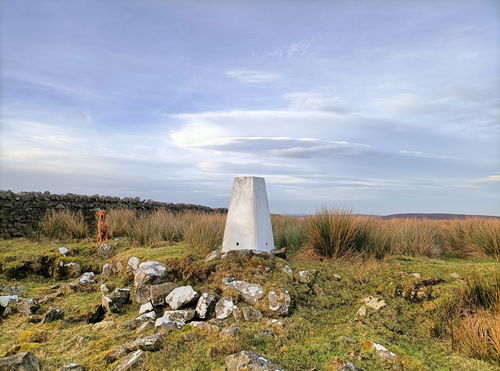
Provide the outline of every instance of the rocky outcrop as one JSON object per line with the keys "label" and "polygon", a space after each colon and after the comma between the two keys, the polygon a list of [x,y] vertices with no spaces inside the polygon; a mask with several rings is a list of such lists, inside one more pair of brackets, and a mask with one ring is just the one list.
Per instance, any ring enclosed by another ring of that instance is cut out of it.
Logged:
{"label": "rocky outcrop", "polygon": [[226,367],[228,371],[250,370],[253,371],[285,371],[282,367],[276,364],[259,354],[253,351],[245,350],[238,353],[226,357]]}
{"label": "rocky outcrop", "polygon": [[41,369],[40,364],[38,360],[33,353],[29,352],[20,353],[6,357],[0,359],[0,371],[12,371],[16,370],[23,371],[38,371]]}

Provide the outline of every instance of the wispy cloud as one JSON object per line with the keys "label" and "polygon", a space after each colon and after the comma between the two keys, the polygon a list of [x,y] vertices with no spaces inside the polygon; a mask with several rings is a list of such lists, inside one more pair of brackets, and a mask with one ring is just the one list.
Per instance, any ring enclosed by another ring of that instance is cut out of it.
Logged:
{"label": "wispy cloud", "polygon": [[273,71],[258,70],[242,69],[238,69],[236,70],[226,71],[226,74],[232,78],[245,83],[261,83],[270,82],[278,79],[282,77],[280,73]]}

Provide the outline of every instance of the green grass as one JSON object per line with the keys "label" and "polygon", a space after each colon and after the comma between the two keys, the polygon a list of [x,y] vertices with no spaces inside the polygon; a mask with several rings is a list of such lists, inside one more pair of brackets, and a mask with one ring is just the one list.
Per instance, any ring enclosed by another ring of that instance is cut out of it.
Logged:
{"label": "green grass", "polygon": [[[254,323],[240,323],[242,335],[235,339],[223,337],[187,327],[166,336],[165,349],[156,353],[148,353],[143,370],[225,370],[224,359],[230,353],[245,349],[252,349],[284,366],[288,370],[331,370],[337,356],[366,370],[499,370],[491,363],[475,359],[452,349],[451,338],[435,336],[433,331],[441,307],[461,293],[474,278],[478,276],[490,281],[497,273],[497,261],[491,260],[436,259],[420,257],[395,256],[379,260],[307,260],[301,252],[289,258],[288,263],[295,272],[304,269],[315,269],[319,272],[315,283],[310,288],[306,285],[293,285],[281,270],[280,262],[270,274],[271,282],[262,276],[262,260],[256,257],[242,265],[234,261],[205,264],[190,255],[190,247],[183,244],[164,244],[154,248],[132,247],[128,239],[124,238],[113,242],[116,252],[110,260],[126,263],[129,257],[136,256],[143,260],[158,260],[171,264],[177,261],[181,269],[188,271],[194,267],[212,266],[215,270],[211,275],[180,281],[194,285],[194,289],[215,291],[221,277],[230,275],[253,282],[261,282],[266,288],[277,286],[290,288],[295,302],[292,316],[283,319],[288,324],[283,328],[267,324],[267,319]],[[27,322],[25,317],[14,315],[0,323],[0,355],[18,343],[23,351],[31,350],[41,359],[46,369],[56,369],[66,362],[79,362],[91,370],[112,369],[115,365],[109,366],[104,363],[104,355],[115,347],[138,337],[136,333],[124,329],[121,324],[137,316],[139,305],[132,303],[124,315],[112,315],[107,319],[114,322],[109,328],[99,330],[82,320],[82,316],[100,302],[100,292],[69,292],[42,307],[44,312],[51,306],[66,310],[66,319],[43,327],[48,333],[47,340],[41,343],[20,341],[19,336],[23,331],[35,331],[41,327]],[[0,242],[0,265],[12,262],[12,256],[22,261],[35,260],[40,256],[60,257],[57,248],[63,245],[80,252],[78,256],[63,258],[68,261],[79,259],[82,263],[102,266],[106,260],[96,255],[92,241],[59,243],[35,242],[21,239]],[[423,279],[442,279],[443,283],[433,286],[433,300],[416,303],[394,295],[397,285],[410,285],[418,281],[410,273],[420,273]],[[26,287],[26,296],[39,296],[49,292],[56,280],[35,275],[22,279],[13,279],[1,274],[0,281],[3,285],[22,285]],[[387,305],[377,312],[369,311],[367,317],[356,319],[356,313],[361,305],[361,300],[369,294],[386,301]],[[384,360],[363,348],[362,341],[372,340],[385,346],[399,356],[396,360]],[[122,275],[109,280],[120,287],[132,285],[130,279]],[[272,328],[276,336],[261,336],[264,328]],[[479,293],[475,296],[488,301],[488,294]],[[334,279],[334,273],[342,276],[341,282]],[[450,273],[458,273],[460,279],[451,278]],[[356,339],[355,343],[347,341],[346,337]]]}

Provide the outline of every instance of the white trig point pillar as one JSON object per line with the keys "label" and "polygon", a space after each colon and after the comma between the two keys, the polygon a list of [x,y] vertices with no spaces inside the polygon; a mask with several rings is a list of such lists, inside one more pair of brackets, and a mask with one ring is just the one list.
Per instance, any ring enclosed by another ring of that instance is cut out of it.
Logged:
{"label": "white trig point pillar", "polygon": [[264,178],[256,177],[235,177],[226,222],[222,247],[222,252],[226,252],[232,250],[251,250],[270,251],[274,249],[274,242],[265,182]]}

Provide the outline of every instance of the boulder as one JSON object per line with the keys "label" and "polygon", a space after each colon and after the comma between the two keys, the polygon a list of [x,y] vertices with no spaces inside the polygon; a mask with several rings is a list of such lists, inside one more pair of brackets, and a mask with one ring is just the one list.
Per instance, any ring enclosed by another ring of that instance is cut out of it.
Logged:
{"label": "boulder", "polygon": [[94,284],[95,282],[94,277],[95,279],[95,274],[92,272],[86,272],[82,274],[78,280],[78,284],[85,286],[88,285]]}
{"label": "boulder", "polygon": [[125,371],[133,369],[138,367],[144,360],[145,356],[143,351],[139,349],[129,354],[124,358],[122,360],[118,366],[115,370],[116,371]]}
{"label": "boulder", "polygon": [[242,299],[247,303],[251,305],[255,305],[264,295],[264,290],[260,284],[249,283],[245,281],[237,280],[230,278],[223,278],[223,288],[228,289],[226,288],[231,288],[237,291],[241,294]]}
{"label": "boulder", "polygon": [[18,301],[18,295],[2,295],[4,296],[0,296],[0,311],[1,309],[2,308],[6,308],[13,304],[16,304]]}
{"label": "boulder", "polygon": [[123,324],[123,328],[124,327],[128,330],[134,330],[136,329],[145,323],[150,321],[154,322],[156,318],[156,313],[155,311],[151,311],[137,317],[134,319]]}
{"label": "boulder", "polygon": [[230,297],[222,297],[221,299],[217,301],[215,308],[215,312],[217,320],[218,319],[223,319],[228,317],[232,314],[233,310],[235,310],[238,308],[234,303]]}
{"label": "boulder", "polygon": [[117,314],[123,313],[126,305],[130,303],[130,288],[120,288],[114,290],[109,296],[103,295],[102,298],[102,305],[107,313],[119,313]]}
{"label": "boulder", "polygon": [[195,311],[193,310],[175,310],[173,311],[165,311],[162,317],[160,317],[171,321],[176,322],[180,321],[185,323],[188,322],[193,319],[195,315]]}
{"label": "boulder", "polygon": [[204,320],[213,317],[215,310],[215,306],[217,302],[217,297],[208,293],[203,293],[198,300],[196,307],[196,314],[199,318]]}
{"label": "boulder", "polygon": [[140,263],[140,259],[134,256],[132,257],[130,257],[127,263],[126,272],[128,274],[134,274],[134,276],[136,272]]}
{"label": "boulder", "polygon": [[27,371],[37,371],[41,369],[40,364],[38,360],[33,353],[29,352],[20,353],[6,357],[0,359],[0,371],[8,371],[12,370]]}
{"label": "boulder", "polygon": [[172,321],[163,317],[159,317],[155,322],[155,327],[158,328],[164,329],[168,331],[177,330],[182,328],[185,324],[185,322],[179,321]]}
{"label": "boulder", "polygon": [[226,365],[227,371],[251,370],[252,371],[285,371],[282,367],[272,362],[261,355],[253,351],[245,350],[238,353],[233,354],[226,357]]}
{"label": "boulder", "polygon": [[36,313],[40,307],[40,306],[36,299],[32,298],[25,298],[18,302],[16,306],[18,312],[28,316],[30,316]]}
{"label": "boulder", "polygon": [[190,286],[182,286],[172,290],[165,300],[167,304],[173,309],[178,309],[183,307],[191,303],[198,297],[198,293]]}
{"label": "boulder", "polygon": [[166,303],[165,298],[176,288],[180,286],[172,282],[166,282],[159,284],[150,286],[150,294],[149,298],[153,306],[164,306]]}
{"label": "boulder", "polygon": [[101,305],[96,305],[86,316],[87,320],[86,318],[87,323],[89,323],[93,324],[101,321],[104,319],[106,312],[103,306]]}
{"label": "boulder", "polygon": [[59,371],[85,371],[86,369],[82,366],[76,363],[70,363],[63,365],[60,369],[59,367]]}
{"label": "boulder", "polygon": [[244,320],[248,322],[252,322],[257,321],[263,318],[263,317],[262,313],[258,310],[253,308],[244,307],[246,308],[241,308],[241,312]]}
{"label": "boulder", "polygon": [[163,340],[164,340],[162,335],[158,333],[151,335],[141,338],[135,340],[134,343],[137,348],[142,350],[145,351],[154,352],[158,351],[163,348]]}
{"label": "boulder", "polygon": [[149,312],[153,310],[153,306],[151,302],[147,302],[149,303],[142,304],[139,309],[139,314],[143,314]]}
{"label": "boulder", "polygon": [[45,315],[42,321],[42,323],[48,323],[63,319],[65,314],[64,310],[60,310],[55,308],[51,308]]}
{"label": "boulder", "polygon": [[281,316],[288,315],[290,310],[291,304],[291,297],[286,289],[273,289],[269,291],[268,297],[269,309],[272,315]]}
{"label": "boulder", "polygon": [[65,277],[70,278],[76,278],[80,276],[82,270],[80,264],[73,262],[68,263],[64,264],[65,274],[66,274]]}
{"label": "boulder", "polygon": [[156,261],[147,261],[140,264],[137,269],[134,278],[134,283],[136,300],[140,303],[143,304],[150,301],[150,286],[153,285],[162,283],[164,281],[167,270],[164,265]]}

